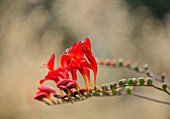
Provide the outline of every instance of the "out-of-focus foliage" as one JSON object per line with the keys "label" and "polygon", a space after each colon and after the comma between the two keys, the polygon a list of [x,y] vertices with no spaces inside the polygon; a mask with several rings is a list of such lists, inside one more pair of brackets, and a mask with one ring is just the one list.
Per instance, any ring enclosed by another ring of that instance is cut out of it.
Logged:
{"label": "out-of-focus foliage", "polygon": [[170,10],[170,1],[168,0],[125,0],[130,6],[132,10],[132,12],[136,12],[136,10],[142,7],[144,7],[148,8],[155,18],[160,19],[164,19],[167,14],[169,14]]}

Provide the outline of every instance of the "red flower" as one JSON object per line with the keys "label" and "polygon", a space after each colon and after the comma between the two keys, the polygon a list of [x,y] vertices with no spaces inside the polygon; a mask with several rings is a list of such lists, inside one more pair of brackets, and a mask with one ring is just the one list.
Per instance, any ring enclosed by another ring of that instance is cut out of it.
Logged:
{"label": "red flower", "polygon": [[34,98],[34,99],[41,100],[44,98],[48,98],[49,94],[48,96],[48,93],[42,92],[36,93],[36,96]]}
{"label": "red flower", "polygon": [[69,78],[69,76],[68,72],[66,72],[63,68],[59,67],[57,69],[51,72],[47,72],[49,73],[44,77],[45,78],[40,80],[40,84],[42,84],[44,81],[49,80],[53,80],[56,84],[59,80],[60,82],[60,79]]}
{"label": "red flower", "polygon": [[94,87],[96,87],[96,79],[98,67],[97,63],[94,56],[93,55],[91,49],[91,45],[89,37],[88,39],[87,37],[83,43],[83,50],[85,54],[91,65],[94,75]]}
{"label": "red flower", "polygon": [[55,104],[55,103],[50,96],[50,94],[56,94],[56,90],[52,87],[43,85],[40,87],[38,87],[38,90],[40,91],[37,92],[35,97],[33,98],[41,101],[42,101],[49,105],[50,104],[46,101],[42,99],[46,98],[49,99],[51,102]]}
{"label": "red flower", "polygon": [[68,72],[66,72],[66,70],[60,67],[59,67],[55,70],[54,71],[54,66],[55,54],[52,54],[47,64],[44,64],[43,66],[48,68],[49,70],[48,74],[44,77],[45,78],[40,80],[40,84],[41,84],[45,81],[48,80],[52,80],[56,82],[56,84],[59,80],[60,82],[60,79],[67,78],[69,78]]}
{"label": "red flower", "polygon": [[[83,77],[86,87],[86,91],[88,92],[92,91],[90,88],[90,70],[92,70],[94,74],[94,87],[96,90],[96,80],[97,72],[98,68],[97,63],[93,54],[92,53],[90,39],[86,37],[85,41],[80,41],[73,44],[70,49],[67,49],[65,54],[61,55],[60,60],[60,66],[55,69],[54,66],[55,56],[54,52],[51,56],[46,65],[44,62],[43,67],[49,68],[47,69],[49,70],[47,74],[44,78],[40,80],[40,84],[47,80],[53,80],[56,84],[57,88],[60,90],[61,96],[64,90],[65,94],[66,93],[70,100],[71,100],[71,96],[73,92],[77,91],[77,92],[81,97],[81,94],[83,90],[81,90],[77,82],[77,71],[79,71]],[[54,88],[42,85],[41,87],[38,87],[38,91],[39,90],[34,98],[41,101],[45,102],[46,104],[50,104],[44,100],[44,98],[48,98],[51,102],[55,104],[55,103],[50,96],[52,94],[56,94],[56,92]],[[72,78],[73,79],[70,78],[69,73],[71,74]]]}
{"label": "red flower", "polygon": [[56,93],[56,91],[53,87],[49,86],[41,85],[41,87],[38,87],[39,92],[44,92],[48,94],[49,96],[51,93],[54,94]]}
{"label": "red flower", "polygon": [[[65,54],[61,56],[61,66],[69,72],[70,70],[71,72],[71,73],[73,80],[75,80],[76,82],[77,78],[77,70],[81,73],[84,79],[86,87],[88,90],[90,87],[90,72],[89,74],[91,67],[91,66],[87,60],[83,57],[83,53],[80,50],[80,46],[82,45],[79,45],[79,48],[77,45],[73,45],[74,47],[73,47]],[[72,51],[75,51],[76,52],[75,54],[74,52]],[[88,84],[87,81],[87,77],[88,79]],[[79,49],[77,50],[79,51],[76,50],[74,49]],[[74,48],[75,46],[77,48]],[[77,52],[79,52],[77,53],[79,54],[76,54]],[[72,48],[73,50],[71,50]]]}
{"label": "red flower", "polygon": [[[60,59],[61,65],[61,66],[69,71],[71,71],[72,76],[73,80],[77,80],[77,76],[76,71],[78,70],[82,75],[85,81],[86,87],[89,88],[90,86],[90,69],[92,69],[94,74],[94,85],[96,88],[96,78],[98,67],[97,68],[97,63],[93,55],[91,50],[91,46],[90,39],[88,38],[86,38],[85,41],[79,41],[78,43],[74,43],[70,49],[67,49],[65,54],[61,56],[61,61]],[[88,85],[86,80],[86,78],[87,76],[88,80]],[[87,59],[84,57],[85,55],[87,58]]]}
{"label": "red flower", "polygon": [[70,97],[70,93],[72,93],[71,89],[76,89],[79,94],[79,92],[80,88],[77,82],[71,79],[64,79],[62,80],[57,83],[57,87],[61,90],[63,90],[68,96],[69,97]]}

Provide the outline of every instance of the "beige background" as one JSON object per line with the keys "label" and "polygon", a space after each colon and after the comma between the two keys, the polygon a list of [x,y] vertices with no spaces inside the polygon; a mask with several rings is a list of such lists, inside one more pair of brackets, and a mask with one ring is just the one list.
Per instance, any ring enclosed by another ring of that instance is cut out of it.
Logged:
{"label": "beige background", "polygon": [[[94,98],[74,104],[62,105],[51,107],[45,105],[33,99],[40,79],[45,75],[47,70],[40,68],[41,62],[47,61],[52,53],[56,53],[56,66],[58,65],[60,54],[64,52],[66,47],[70,47],[73,42],[83,39],[87,36],[91,38],[93,51],[96,57],[113,58],[117,59],[121,57],[125,59],[132,59],[133,63],[137,61],[141,64],[147,63],[151,65],[151,70],[158,75],[165,71],[168,77],[167,80],[170,84],[170,72],[169,68],[170,64],[170,15],[167,14],[163,22],[155,19],[147,9],[141,8],[137,14],[132,14],[128,5],[123,0],[73,0],[75,1],[67,0],[48,0],[50,1],[44,0],[2,0],[0,3],[0,72],[1,76],[0,83],[0,119],[60,119],[101,119],[105,118],[128,119],[141,119],[145,118],[156,119],[170,119],[170,106],[153,102],[130,96],[103,98]],[[123,69],[112,69],[99,67],[98,78],[98,85],[111,82],[123,78],[134,77],[138,77],[142,75]],[[149,88],[141,88],[135,90],[153,97],[165,100],[170,100],[170,97],[163,93]],[[53,84],[52,81],[46,84]],[[83,81],[79,80],[81,84]]]}

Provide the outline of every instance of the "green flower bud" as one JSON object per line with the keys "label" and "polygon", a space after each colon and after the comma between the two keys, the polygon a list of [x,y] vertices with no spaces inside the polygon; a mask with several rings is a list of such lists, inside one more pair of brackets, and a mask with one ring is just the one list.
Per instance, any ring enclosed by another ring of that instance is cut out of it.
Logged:
{"label": "green flower bud", "polygon": [[125,89],[128,94],[131,94],[131,90],[132,91],[130,87],[128,86],[126,86]]}
{"label": "green flower bud", "polygon": [[110,89],[113,89],[113,83],[110,83]]}
{"label": "green flower bud", "polygon": [[102,85],[102,91],[103,95],[106,95],[105,87],[106,86]]}
{"label": "green flower bud", "polygon": [[117,92],[114,87],[112,90],[112,95],[116,95],[117,93]]}
{"label": "green flower bud", "polygon": [[119,80],[119,86],[122,87],[124,83],[123,80]]}
{"label": "green flower bud", "polygon": [[134,83],[134,80],[133,82],[132,78],[129,78],[128,80],[128,84],[131,85],[135,84]]}
{"label": "green flower bud", "polygon": [[113,82],[113,87],[116,87],[117,85],[117,83],[115,82]]}
{"label": "green flower bud", "polygon": [[165,92],[167,89],[167,84],[165,83],[162,84],[162,88]]}
{"label": "green flower bud", "polygon": [[105,91],[105,87],[106,86],[102,85],[102,91]]}
{"label": "green flower bud", "polygon": [[153,83],[152,78],[148,77],[147,79],[146,77],[147,84],[150,85]]}
{"label": "green flower bud", "polygon": [[140,77],[139,79],[139,83],[140,85],[144,85],[145,81],[143,77]]}

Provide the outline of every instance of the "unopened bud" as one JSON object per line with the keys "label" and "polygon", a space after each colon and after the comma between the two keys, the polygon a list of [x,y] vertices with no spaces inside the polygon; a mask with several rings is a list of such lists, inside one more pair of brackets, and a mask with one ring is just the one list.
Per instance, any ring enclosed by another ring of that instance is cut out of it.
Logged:
{"label": "unopened bud", "polygon": [[117,92],[114,87],[112,90],[112,95],[116,95],[117,93]]}
{"label": "unopened bud", "polygon": [[140,85],[144,85],[145,81],[143,77],[140,77],[139,79],[139,83]]}
{"label": "unopened bud", "polygon": [[165,83],[162,84],[162,88],[165,92],[167,89],[167,84]]}
{"label": "unopened bud", "polygon": [[113,82],[113,86],[116,87],[117,85],[117,83],[115,82]]}
{"label": "unopened bud", "polygon": [[123,80],[119,80],[119,86],[122,87],[124,85]]}
{"label": "unopened bud", "polygon": [[131,90],[132,91],[130,87],[128,86],[126,86],[125,89],[128,94],[131,94]]}
{"label": "unopened bud", "polygon": [[129,78],[128,80],[128,84],[131,85],[135,84],[134,83],[134,80],[133,82],[132,78]]}
{"label": "unopened bud", "polygon": [[152,78],[148,77],[147,79],[146,77],[147,84],[150,85],[153,83]]}
{"label": "unopened bud", "polygon": [[113,83],[110,83],[110,89],[113,89]]}

